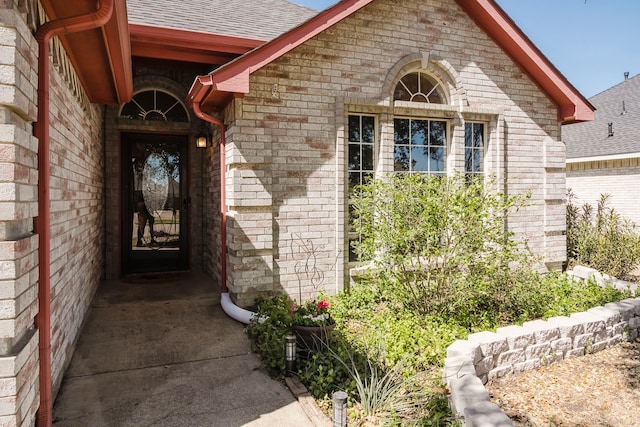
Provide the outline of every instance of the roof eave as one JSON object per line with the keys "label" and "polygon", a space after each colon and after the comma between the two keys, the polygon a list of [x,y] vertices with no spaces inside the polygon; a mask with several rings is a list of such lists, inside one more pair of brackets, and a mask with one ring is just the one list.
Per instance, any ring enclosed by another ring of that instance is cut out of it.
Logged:
{"label": "roof eave", "polygon": [[214,65],[223,64],[230,61],[236,57],[264,44],[265,40],[223,35],[140,24],[129,24],[129,29],[131,36],[132,54],[135,56],[158,59],[176,60]]}
{"label": "roof eave", "polygon": [[[133,90],[133,82],[127,12],[125,0],[116,0],[114,4],[114,11],[110,20],[104,27],[98,28],[80,33],[60,36],[60,40],[90,101],[94,103],[111,104],[125,102],[131,99]],[[41,0],[42,5],[48,17],[52,20],[85,14],[95,9],[95,1],[55,2],[51,0]],[[100,49],[93,49],[97,45]]]}
{"label": "roof eave", "polygon": [[630,153],[608,154],[598,155],[578,157],[567,157],[566,164],[584,163],[600,161],[611,161],[618,160],[633,159],[640,158],[640,152],[628,152]]}
{"label": "roof eave", "polygon": [[492,0],[455,0],[459,5],[520,67],[549,97],[556,104],[558,111],[558,122],[566,124],[593,120],[595,109],[587,99],[575,89],[559,71],[531,41],[505,12]]}
{"label": "roof eave", "polygon": [[[505,51],[554,103],[557,107],[557,118],[559,123],[566,124],[593,120],[595,109],[584,96],[579,93],[493,0],[456,0],[460,7]],[[343,0],[295,28],[266,44],[228,63],[209,74],[210,84],[199,89],[197,84],[192,86],[192,90],[205,90],[204,94],[197,94],[190,91],[188,97],[190,102],[198,98],[202,109],[218,109],[225,105],[224,99],[229,99],[231,95],[249,93],[249,75],[258,70],[306,41],[312,37],[370,3],[373,0]]]}
{"label": "roof eave", "polygon": [[[194,83],[188,96],[189,103],[198,98],[203,110],[218,110],[224,106],[228,100],[235,96],[246,94],[249,90],[249,75],[258,70],[348,16],[372,2],[374,0],[343,0],[316,15],[300,25],[265,44],[219,68],[208,75],[211,76],[211,85],[202,88],[206,93],[201,95],[191,92],[199,87]],[[207,76],[199,76],[197,80]]]}

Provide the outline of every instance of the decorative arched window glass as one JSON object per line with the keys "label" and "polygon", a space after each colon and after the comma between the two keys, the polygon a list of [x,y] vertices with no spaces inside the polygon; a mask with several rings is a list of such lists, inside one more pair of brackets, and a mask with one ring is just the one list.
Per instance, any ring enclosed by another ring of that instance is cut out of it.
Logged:
{"label": "decorative arched window glass", "polygon": [[189,122],[189,117],[186,109],[183,103],[178,99],[169,93],[156,89],[151,89],[139,92],[134,95],[131,101],[123,106],[120,113],[120,117],[136,120],[174,122]]}
{"label": "decorative arched window glass", "polygon": [[394,92],[394,100],[440,104],[446,103],[446,98],[440,83],[429,75],[422,72],[412,72],[402,77],[396,86]]}

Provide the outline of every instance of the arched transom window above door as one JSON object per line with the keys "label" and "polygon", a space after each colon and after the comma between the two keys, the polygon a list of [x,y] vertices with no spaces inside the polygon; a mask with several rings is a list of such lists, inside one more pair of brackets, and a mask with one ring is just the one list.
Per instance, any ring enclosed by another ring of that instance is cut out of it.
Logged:
{"label": "arched transom window above door", "polygon": [[174,96],[169,93],[156,89],[146,89],[135,94],[130,102],[123,105],[120,113],[120,117],[136,120],[153,121],[178,122],[189,122],[189,117],[187,110],[182,102]]}
{"label": "arched transom window above door", "polygon": [[434,104],[446,104],[447,100],[441,84],[436,79],[425,73],[419,71],[409,73],[403,76],[396,85],[394,92],[394,101],[406,101],[427,103]]}

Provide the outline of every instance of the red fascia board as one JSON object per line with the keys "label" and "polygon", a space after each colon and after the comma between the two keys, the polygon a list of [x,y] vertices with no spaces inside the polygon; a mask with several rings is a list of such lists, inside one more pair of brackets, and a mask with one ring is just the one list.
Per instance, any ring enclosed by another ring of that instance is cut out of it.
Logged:
{"label": "red fascia board", "polygon": [[130,101],[133,95],[133,77],[131,57],[131,46],[128,28],[128,17],[125,2],[123,1],[120,7],[115,8],[114,15],[104,28],[105,39],[113,76],[117,98],[116,102],[121,103]]}
{"label": "red fascia board", "polygon": [[[127,101],[131,98],[133,90],[130,44],[128,29],[128,21],[125,0],[115,0],[113,13],[111,19],[102,27],[75,34],[61,35],[59,38],[90,100],[95,103],[113,104]],[[81,0],[63,3],[44,0],[41,3],[50,21],[54,20],[87,14],[97,9],[94,0]],[[95,81],[103,81],[102,85],[96,85]]]}
{"label": "red fascia board", "polygon": [[568,123],[593,120],[595,108],[565,78],[519,28],[511,18],[492,0],[455,0],[468,14],[537,84],[554,102],[558,108],[558,121],[564,124]]}
{"label": "red fascia board", "polygon": [[254,39],[207,33],[154,26],[135,24],[129,24],[129,29],[132,45],[139,43],[144,43],[148,45],[154,44],[160,46],[174,48],[185,48],[213,52],[237,54],[243,54],[259,46],[265,44],[265,40]]}
{"label": "red fascia board", "polygon": [[[374,0],[343,0],[308,20],[304,23],[249,53],[240,57],[210,73],[211,79],[208,85],[203,86],[200,90],[207,90],[206,94],[197,96],[190,91],[188,98],[190,103],[196,98],[200,98],[204,107],[220,104],[215,98],[220,96],[227,97],[219,92],[229,92],[243,94],[249,92],[249,75],[305,42],[316,35],[347,17],[373,1]],[[194,83],[192,90],[199,86]]]}

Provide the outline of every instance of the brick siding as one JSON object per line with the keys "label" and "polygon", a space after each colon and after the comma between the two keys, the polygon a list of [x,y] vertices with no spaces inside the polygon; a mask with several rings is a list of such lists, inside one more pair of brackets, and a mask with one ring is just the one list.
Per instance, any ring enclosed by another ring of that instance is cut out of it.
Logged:
{"label": "brick siding", "polygon": [[[486,165],[489,173],[498,175],[509,194],[530,192],[532,205],[520,210],[509,220],[509,228],[551,267],[557,267],[565,260],[564,229],[559,218],[564,215],[564,150],[559,138],[556,108],[512,61],[473,22],[453,1],[416,1],[398,2],[381,0],[372,3],[251,75],[250,92],[227,110],[226,119],[229,125],[228,154],[229,253],[230,257],[229,287],[239,305],[249,305],[256,295],[285,290],[295,297],[311,298],[320,290],[332,293],[342,289],[347,278],[346,255],[345,140],[346,114],[370,113],[377,116],[379,148],[378,172],[384,173],[392,171],[393,133],[393,115],[431,117],[435,114],[448,119],[452,137],[448,151],[449,170],[462,167],[462,120],[484,120],[489,128]],[[437,105],[421,116],[418,105],[389,101],[396,79],[420,62],[446,85],[452,105],[440,110]],[[300,267],[310,259],[303,247],[313,245],[313,263],[326,274],[321,283],[300,275]]]}
{"label": "brick siding", "polygon": [[567,186],[576,196],[574,203],[581,207],[584,203],[590,203],[595,209],[601,194],[609,194],[608,206],[614,208],[620,215],[633,221],[636,225],[640,225],[640,212],[637,201],[637,190],[640,185],[640,158],[576,163],[567,164]]}
{"label": "brick siding", "polygon": [[33,426],[38,405],[38,335],[33,321],[38,311],[37,297],[38,263],[38,238],[33,232],[33,222],[37,214],[37,141],[33,136],[32,124],[36,115],[36,67],[38,47],[28,27],[17,10],[13,9],[13,2],[0,5],[0,65],[3,70],[0,77],[0,425]]}
{"label": "brick siding", "polygon": [[61,75],[54,71],[51,76],[50,151],[51,174],[50,183],[51,207],[51,277],[52,373],[54,392],[58,389],[65,370],[71,359],[89,305],[103,277],[105,236],[104,219],[104,144],[101,108],[96,105],[83,105],[72,93]]}

